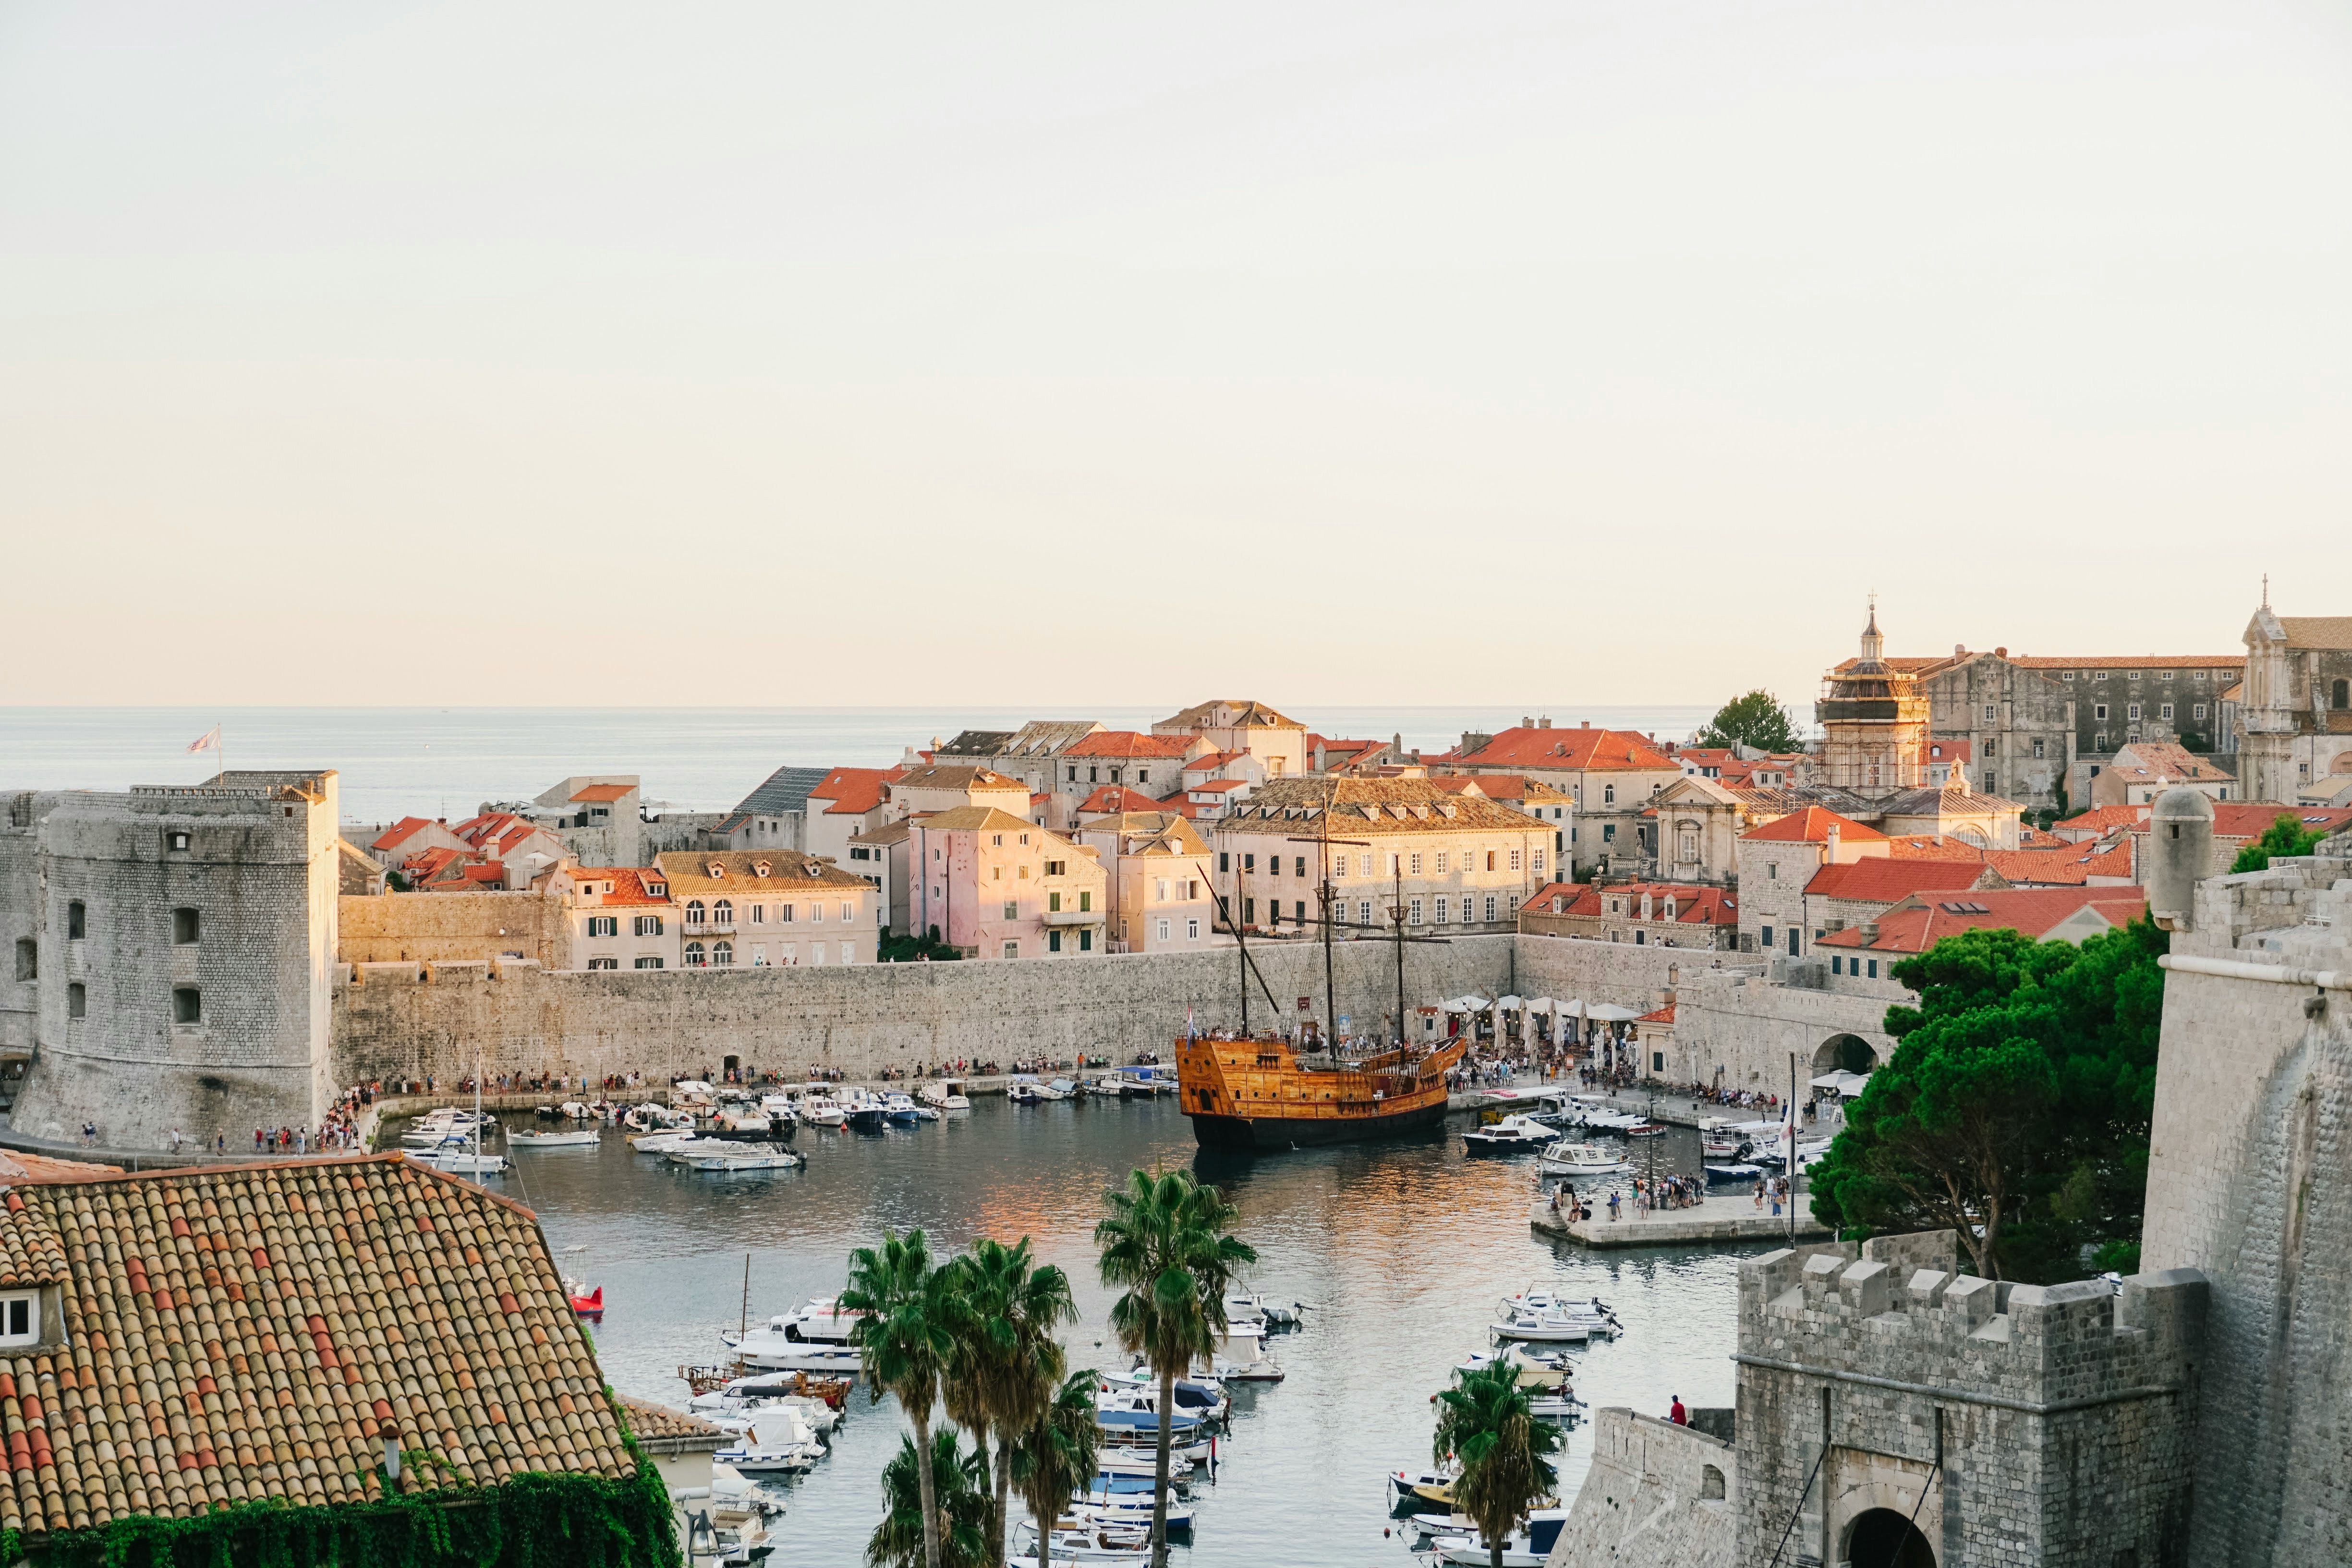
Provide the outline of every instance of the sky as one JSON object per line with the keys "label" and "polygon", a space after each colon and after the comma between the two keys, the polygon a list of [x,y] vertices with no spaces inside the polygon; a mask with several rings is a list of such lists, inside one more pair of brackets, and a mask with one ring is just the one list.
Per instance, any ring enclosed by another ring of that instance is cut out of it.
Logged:
{"label": "sky", "polygon": [[136,4],[11,0],[0,21],[0,704],[1170,704],[1219,693],[1318,704],[1702,702],[1761,684],[1802,705],[1853,643],[1873,590],[1893,652],[2234,652],[2266,573],[2283,613],[2340,614],[2352,444],[2352,12],[2340,5],[1608,1],[1078,5]]}

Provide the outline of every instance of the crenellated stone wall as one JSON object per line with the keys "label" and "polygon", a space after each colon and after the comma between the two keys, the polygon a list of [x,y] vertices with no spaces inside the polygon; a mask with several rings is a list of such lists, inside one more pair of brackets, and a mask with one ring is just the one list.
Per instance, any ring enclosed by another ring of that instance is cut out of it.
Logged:
{"label": "crenellated stone wall", "polygon": [[1738,1492],[1736,1455],[1730,1443],[1694,1428],[1612,1406],[1594,1413],[1591,1459],[1584,1480],[1546,1568],[1732,1568],[1741,1561],[1737,1552],[1736,1527]]}
{"label": "crenellated stone wall", "polygon": [[1950,1271],[1952,1237],[1945,1233],[1851,1244],[1777,1251],[1741,1264],[1738,1305],[1738,1561],[1765,1563],[1786,1539],[1791,1557],[1843,1563],[1865,1539],[1880,1553],[1915,1527],[1939,1563],[1983,1568],[2165,1568],[2188,1563],[2192,1415],[2207,1296],[2205,1279],[2192,1269],[2132,1277],[2117,1291],[2101,1279],[2043,1287],[1995,1282]]}

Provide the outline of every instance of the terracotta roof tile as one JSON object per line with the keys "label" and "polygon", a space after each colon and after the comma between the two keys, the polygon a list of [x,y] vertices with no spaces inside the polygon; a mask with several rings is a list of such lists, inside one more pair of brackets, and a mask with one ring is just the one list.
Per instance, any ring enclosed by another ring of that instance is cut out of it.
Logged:
{"label": "terracotta roof tile", "polygon": [[2146,910],[2146,891],[2138,887],[2058,888],[1918,894],[1877,917],[1875,941],[1865,942],[1864,929],[1858,925],[1822,937],[1817,945],[1885,952],[1916,953],[1925,952],[1944,937],[1971,929],[2011,929],[2038,939],[2086,907],[2095,910],[2111,927],[2120,927]]}
{"label": "terracotta roof tile", "polygon": [[1822,866],[1803,889],[1808,896],[1890,904],[1916,892],[1969,889],[1986,880],[1986,867],[1978,859],[1903,858],[1871,857],[1857,861]]}
{"label": "terracotta roof tile", "polygon": [[1158,813],[1167,809],[1159,799],[1119,785],[1102,785],[1094,791],[1077,808],[1080,813]]}
{"label": "terracotta roof tile", "polygon": [[1498,732],[1484,747],[1454,760],[1463,766],[1595,771],[1648,770],[1679,773],[1679,766],[1659,751],[1647,736],[1633,732],[1580,727],[1574,729],[1515,727]]}
{"label": "terracotta roof tile", "polygon": [[[607,908],[624,905],[669,905],[673,900],[648,893],[639,868],[575,868],[571,874],[576,883],[592,880],[602,884],[609,882],[612,891],[599,895],[603,906]],[[661,873],[645,868],[658,879]]]}
{"label": "terracotta roof tile", "polygon": [[10,1250],[61,1262],[65,1346],[0,1358],[0,1410],[14,1463],[0,1485],[0,1523],[37,1547],[45,1536],[138,1515],[177,1517],[257,1500],[320,1506],[381,1497],[381,1432],[387,1424],[449,1465],[405,1468],[401,1489],[415,1495],[497,1483],[530,1471],[586,1472],[617,1479],[634,1470],[597,1365],[570,1313],[558,1274],[530,1211],[393,1155],[143,1173],[13,1187],[0,1202]]}
{"label": "terracotta roof tile", "polygon": [[1740,836],[1743,840],[1758,842],[1825,842],[1830,828],[1836,827],[1843,843],[1873,843],[1884,841],[1885,836],[1872,827],[1820,806],[1807,806]]}
{"label": "terracotta roof tile", "polygon": [[369,847],[388,851],[396,847],[415,835],[419,830],[432,825],[433,820],[415,816],[407,816],[399,820],[374,839]]}
{"label": "terracotta roof tile", "polygon": [[1191,736],[1154,736],[1134,731],[1104,731],[1088,734],[1061,753],[1064,758],[1182,758],[1192,742]]}
{"label": "terracotta roof tile", "polygon": [[595,804],[608,804],[616,802],[634,792],[637,786],[614,784],[600,784],[586,786],[570,797],[571,801]]}
{"label": "terracotta roof tile", "polygon": [[870,890],[866,880],[801,851],[788,850],[669,851],[657,855],[658,874],[667,881],[673,900],[690,895],[738,895],[791,888],[823,887]]}
{"label": "terracotta roof tile", "polygon": [[894,781],[906,771],[902,766],[887,769],[835,767],[811,791],[808,799],[827,801],[824,814],[861,815],[878,806],[882,802],[885,784]]}

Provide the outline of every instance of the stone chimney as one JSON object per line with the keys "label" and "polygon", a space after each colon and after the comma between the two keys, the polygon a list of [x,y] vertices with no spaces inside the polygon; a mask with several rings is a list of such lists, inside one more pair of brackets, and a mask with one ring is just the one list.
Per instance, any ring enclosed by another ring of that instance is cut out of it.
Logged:
{"label": "stone chimney", "polygon": [[1841,828],[1833,823],[1827,826],[1824,864],[1837,864],[1841,841]]}

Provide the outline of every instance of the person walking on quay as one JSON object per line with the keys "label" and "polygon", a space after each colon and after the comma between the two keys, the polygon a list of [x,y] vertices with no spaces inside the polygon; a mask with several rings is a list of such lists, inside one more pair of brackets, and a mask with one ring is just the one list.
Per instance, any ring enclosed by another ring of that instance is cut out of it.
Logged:
{"label": "person walking on quay", "polygon": [[1619,1194],[1612,1190],[1609,1197],[1608,1204],[1611,1222],[1614,1223],[1619,1219],[1620,1201]]}
{"label": "person walking on quay", "polygon": [[1754,1189],[1753,1206],[1759,1213],[1762,1209],[1765,1193],[1766,1180],[1759,1175],[1755,1184]]}

